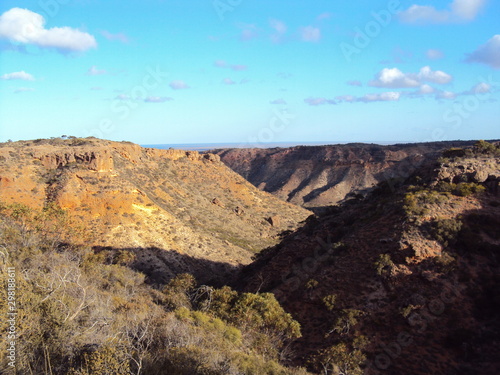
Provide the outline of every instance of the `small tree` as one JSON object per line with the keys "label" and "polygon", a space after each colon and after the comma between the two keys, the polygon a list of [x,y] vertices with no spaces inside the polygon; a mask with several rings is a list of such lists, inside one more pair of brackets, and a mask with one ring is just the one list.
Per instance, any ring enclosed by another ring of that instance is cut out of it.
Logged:
{"label": "small tree", "polygon": [[325,375],[335,374],[336,375],[362,375],[363,371],[360,367],[366,359],[365,355],[358,349],[349,350],[349,349],[345,343],[341,343],[319,351],[317,355],[313,356],[311,363],[315,369]]}

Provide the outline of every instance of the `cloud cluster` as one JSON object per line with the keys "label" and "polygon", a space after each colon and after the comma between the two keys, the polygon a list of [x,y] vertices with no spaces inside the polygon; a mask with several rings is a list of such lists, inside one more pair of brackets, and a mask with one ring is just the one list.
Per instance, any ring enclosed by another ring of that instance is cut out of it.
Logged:
{"label": "cloud cluster", "polygon": [[20,72],[16,72],[5,74],[1,76],[0,77],[1,80],[17,80],[34,81],[35,79],[31,74],[27,73],[24,71],[18,71]]}
{"label": "cloud cluster", "polygon": [[404,73],[397,68],[386,68],[384,69],[376,75],[375,79],[369,82],[369,86],[385,88],[405,88],[418,87],[427,82],[443,85],[449,83],[453,80],[452,76],[442,71],[434,71],[428,66],[426,66],[421,68],[418,73]]}
{"label": "cloud cluster", "polygon": [[143,102],[150,103],[164,103],[168,101],[172,101],[174,99],[170,97],[168,97],[149,96],[143,100],[145,101]]}
{"label": "cloud cluster", "polygon": [[48,29],[45,28],[45,19],[41,15],[26,9],[17,8],[13,8],[0,15],[0,37],[11,41],[26,44],[31,44],[43,48],[54,48],[63,52],[81,52],[98,47],[95,38],[91,35],[82,31],[68,27],[55,27]]}
{"label": "cloud cluster", "polygon": [[21,87],[15,90],[14,91],[15,95],[16,94],[27,92],[32,92],[36,90],[33,88]]}
{"label": "cloud cluster", "polygon": [[360,87],[362,86],[362,82],[358,80],[349,80],[351,81],[347,81],[347,84],[351,86],[355,86]]}
{"label": "cloud cluster", "polygon": [[214,66],[221,68],[228,68],[235,71],[240,71],[247,70],[248,67],[246,65],[238,64],[229,64],[227,63],[223,60],[217,60],[214,62]]}
{"label": "cloud cluster", "polygon": [[228,78],[224,78],[222,81],[223,84],[228,85],[233,85],[237,83],[232,80],[233,79]]}
{"label": "cloud cluster", "polygon": [[440,50],[436,49],[430,49],[426,51],[426,55],[428,59],[434,60],[441,59],[444,57],[444,53]]}
{"label": "cloud cluster", "polygon": [[272,42],[277,43],[278,43],[282,42],[287,31],[287,27],[285,23],[279,20],[273,19],[272,18],[269,22],[271,28],[274,29],[274,33],[270,36]]}
{"label": "cloud cluster", "polygon": [[101,35],[103,35],[107,40],[114,41],[118,41],[122,43],[127,44],[130,42],[129,38],[123,33],[119,33],[113,34],[108,31],[104,30],[102,32],[101,30]]}
{"label": "cloud cluster", "polygon": [[391,92],[373,93],[368,94],[359,97],[350,95],[344,95],[335,97],[335,99],[329,99],[322,97],[311,97],[304,99],[304,102],[311,106],[318,106],[327,104],[334,105],[344,103],[360,103],[381,102],[385,102],[398,101],[402,97],[402,93],[398,92],[390,91]]}
{"label": "cloud cluster", "polygon": [[306,26],[308,27],[302,27],[300,30],[300,38],[302,41],[309,42],[318,42],[321,38],[321,32],[319,28],[311,26]]}
{"label": "cloud cluster", "polygon": [[107,71],[102,69],[98,69],[95,65],[88,69],[88,70],[86,73],[86,75],[92,76],[101,75],[107,74]]}
{"label": "cloud cluster", "polygon": [[468,22],[474,20],[485,5],[487,0],[453,0],[448,9],[438,10],[433,6],[429,5],[419,5],[415,4],[398,14],[401,22],[413,24],[420,24],[431,23],[436,24],[447,23]]}
{"label": "cloud cluster", "polygon": [[280,98],[281,99],[276,99],[269,102],[270,104],[277,105],[286,105],[287,103],[284,99]]}
{"label": "cloud cluster", "polygon": [[474,62],[478,63],[482,63],[490,66],[495,69],[500,69],[500,34],[495,35],[484,44],[479,47],[473,52],[468,55],[465,61],[470,63]]}
{"label": "cloud cluster", "polygon": [[171,82],[170,81],[169,86],[174,90],[176,90],[187,89],[191,87],[184,82],[185,81],[179,80],[175,80]]}
{"label": "cloud cluster", "polygon": [[311,106],[317,106],[327,104],[329,104],[334,105],[338,103],[334,100],[321,97],[311,97],[304,99],[304,102]]}

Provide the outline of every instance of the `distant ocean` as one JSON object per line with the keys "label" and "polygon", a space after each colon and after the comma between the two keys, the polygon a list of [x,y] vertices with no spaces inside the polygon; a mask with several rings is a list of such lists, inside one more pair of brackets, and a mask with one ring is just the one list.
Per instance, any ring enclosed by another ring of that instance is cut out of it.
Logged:
{"label": "distant ocean", "polygon": [[[186,150],[203,152],[214,149],[229,148],[272,148],[279,147],[283,148],[297,146],[313,146],[337,144],[346,144],[347,142],[299,142],[278,142],[274,143],[259,143],[255,144],[249,143],[210,143],[188,144],[146,144],[140,145],[143,147],[161,149],[167,149],[171,148],[176,149]],[[377,144],[390,144],[395,142],[380,143],[378,141]]]}

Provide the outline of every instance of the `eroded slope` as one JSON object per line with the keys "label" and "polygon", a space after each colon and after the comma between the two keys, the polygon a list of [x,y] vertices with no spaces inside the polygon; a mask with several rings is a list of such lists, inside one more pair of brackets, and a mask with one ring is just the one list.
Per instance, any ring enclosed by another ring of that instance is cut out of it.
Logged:
{"label": "eroded slope", "polygon": [[252,254],[278,241],[278,234],[296,227],[298,223],[309,215],[308,211],[280,201],[269,194],[260,191],[224,165],[216,155],[182,151],[148,149],[126,142],[113,142],[94,139],[56,139],[5,143],[0,146],[0,200],[8,204],[16,202],[39,208],[52,203],[66,210],[91,236],[87,240],[96,246],[120,249],[137,249],[137,267],[163,282],[179,272],[191,271],[203,280],[214,277],[224,278],[226,272],[239,265],[249,263]]}

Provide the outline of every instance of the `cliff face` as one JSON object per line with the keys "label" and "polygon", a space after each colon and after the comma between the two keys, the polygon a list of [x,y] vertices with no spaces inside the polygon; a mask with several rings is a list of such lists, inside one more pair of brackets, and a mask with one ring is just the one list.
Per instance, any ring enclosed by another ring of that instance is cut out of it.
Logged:
{"label": "cliff face", "polygon": [[211,151],[221,156],[224,163],[259,188],[289,202],[306,207],[317,207],[336,204],[341,201],[350,193],[364,193],[381,181],[393,178],[406,178],[425,160],[426,156],[434,154],[442,149],[454,146],[468,144],[467,142],[439,142],[433,143],[386,146],[363,144],[355,144],[324,146],[301,146],[288,148],[260,149],[223,149]]}
{"label": "cliff face", "polygon": [[[260,254],[258,260],[243,270],[239,286],[246,291],[273,292],[286,309],[300,322],[304,335],[290,347],[297,363],[315,363],[316,371],[333,367],[341,361],[354,373],[375,374],[499,374],[500,363],[496,354],[500,348],[497,338],[500,332],[498,307],[500,232],[500,147],[495,155],[472,155],[444,160],[427,160],[405,183],[383,184],[365,198],[358,197],[345,202],[319,217],[310,218],[305,226],[293,233],[278,245]],[[346,347],[350,358],[341,355]],[[361,352],[366,356],[367,362],[362,360]]]}
{"label": "cliff face", "polygon": [[[91,237],[89,241],[94,246],[136,250],[136,266],[158,281],[164,282],[178,272],[192,272],[202,281],[212,278],[223,279],[233,268],[250,262],[252,254],[279,241],[279,232],[293,229],[311,213],[305,210],[281,201],[266,193],[260,191],[224,165],[217,155],[177,150],[146,149],[134,144],[113,142],[94,139],[75,139],[69,140],[53,139],[0,144],[0,201],[7,203],[22,203],[35,208],[41,208],[50,203],[63,208]],[[277,215],[282,219],[272,224],[268,219]]]}

